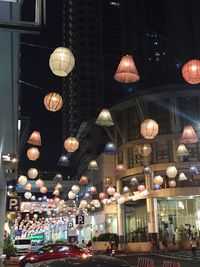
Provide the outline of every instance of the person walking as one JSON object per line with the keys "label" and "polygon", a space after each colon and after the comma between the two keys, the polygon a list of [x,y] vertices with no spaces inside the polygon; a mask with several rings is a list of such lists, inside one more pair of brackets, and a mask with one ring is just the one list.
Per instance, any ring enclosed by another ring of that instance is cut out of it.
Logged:
{"label": "person walking", "polygon": [[164,247],[164,252],[168,252],[167,251],[168,244],[166,236],[164,236],[162,241],[163,249]]}
{"label": "person walking", "polygon": [[197,242],[196,238],[192,238],[192,244],[191,245],[192,249],[192,253],[195,257],[196,256]]}

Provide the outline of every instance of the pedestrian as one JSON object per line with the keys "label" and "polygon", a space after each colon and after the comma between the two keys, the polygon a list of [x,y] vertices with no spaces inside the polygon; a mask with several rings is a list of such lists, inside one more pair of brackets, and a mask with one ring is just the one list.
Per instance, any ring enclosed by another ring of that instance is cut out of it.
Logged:
{"label": "pedestrian", "polygon": [[164,248],[164,252],[167,252],[168,242],[167,243],[167,239],[164,235],[162,242],[163,248]]}
{"label": "pedestrian", "polygon": [[192,253],[195,257],[196,256],[197,242],[196,238],[192,238],[192,242],[191,245],[192,249]]}
{"label": "pedestrian", "polygon": [[174,236],[173,234],[172,241],[173,246],[175,249],[176,243],[175,234]]}

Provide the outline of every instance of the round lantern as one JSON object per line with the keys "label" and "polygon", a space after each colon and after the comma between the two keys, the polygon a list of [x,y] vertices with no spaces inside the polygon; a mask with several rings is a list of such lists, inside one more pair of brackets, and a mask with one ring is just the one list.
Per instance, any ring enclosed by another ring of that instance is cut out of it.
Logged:
{"label": "round lantern", "polygon": [[34,214],[33,217],[35,219],[39,218],[38,217],[38,214]]}
{"label": "round lantern", "polygon": [[91,186],[89,192],[90,190],[90,194],[97,194],[97,190],[95,186]]}
{"label": "round lantern", "polygon": [[117,199],[121,196],[119,192],[115,192],[113,196],[116,200]]}
{"label": "round lantern", "polygon": [[152,150],[151,145],[149,144],[142,144],[144,145],[140,145],[138,150],[141,155],[144,156],[149,156],[151,154]]}
{"label": "round lantern", "polygon": [[118,164],[116,167],[116,172],[120,173],[121,172],[125,171],[125,167],[124,164]]}
{"label": "round lantern", "polygon": [[39,148],[33,147],[29,148],[27,151],[27,155],[28,159],[34,161],[38,159],[40,155],[40,153],[38,149]]}
{"label": "round lantern", "polygon": [[112,204],[112,200],[111,199],[107,199],[106,204],[108,205]]}
{"label": "round lantern", "polygon": [[97,199],[93,199],[92,201],[92,205],[93,204],[95,208],[99,208],[101,205],[99,200]]}
{"label": "round lantern", "polygon": [[55,112],[60,110],[61,109],[63,105],[63,101],[61,95],[58,95],[60,94],[53,92],[51,92],[47,94],[44,98],[44,104],[47,110],[52,111],[50,112]]}
{"label": "round lantern", "polygon": [[71,189],[71,191],[75,193],[76,194],[78,194],[80,190],[80,187],[77,185],[73,185]]}
{"label": "round lantern", "polygon": [[55,187],[56,190],[62,190],[62,186],[63,187],[61,183],[57,183]]}
{"label": "round lantern", "polygon": [[109,188],[108,186],[107,193],[110,195],[114,195],[115,191],[116,191],[115,188],[110,186]]}
{"label": "round lantern", "polygon": [[132,185],[133,186],[138,185],[138,181],[136,177],[132,177],[130,181],[130,185]]}
{"label": "round lantern", "polygon": [[176,182],[173,178],[172,180],[169,180],[169,187],[173,188],[176,187]]}
{"label": "round lantern", "polygon": [[80,181],[79,179],[79,184],[82,185],[87,185],[88,183],[88,177],[86,176],[81,176]]}
{"label": "round lantern", "polygon": [[130,191],[129,187],[128,186],[124,186],[123,191],[123,193],[126,193]]}
{"label": "round lantern", "polygon": [[189,171],[190,175],[194,175],[199,174],[199,173],[195,165],[193,165],[189,167]]}
{"label": "round lantern", "polygon": [[38,170],[35,168],[30,168],[28,171],[28,177],[31,179],[35,179],[38,175]]}
{"label": "round lantern", "polygon": [[32,185],[30,183],[26,183],[24,186],[24,189],[27,190],[31,191]]}
{"label": "round lantern", "polygon": [[70,191],[68,193],[68,198],[73,200],[74,198],[75,200],[76,194],[74,192]]}
{"label": "round lantern", "polygon": [[184,77],[185,81],[191,84],[196,84],[200,83],[200,60],[198,60],[194,59],[196,60],[192,60],[188,61],[183,67],[182,70],[183,79]]}
{"label": "round lantern", "polygon": [[105,187],[109,187],[112,183],[112,179],[109,177],[105,177],[103,181]]}
{"label": "round lantern", "polygon": [[81,200],[79,206],[81,208],[86,208],[88,203],[86,200]]}
{"label": "round lantern", "polygon": [[177,170],[175,166],[169,166],[166,171],[167,176],[170,178],[175,178],[177,174]]}
{"label": "round lantern", "polygon": [[25,191],[24,196],[26,199],[31,199],[32,195],[32,193],[30,192],[26,192]]}
{"label": "round lantern", "polygon": [[54,74],[61,77],[65,77],[71,72],[75,65],[75,59],[72,53],[68,48],[62,47],[57,47],[50,56],[49,62],[49,66],[51,70],[53,73]]}
{"label": "round lantern", "polygon": [[138,187],[138,191],[141,192],[145,190],[147,188],[143,185],[139,185]]}
{"label": "round lantern", "polygon": [[124,196],[120,196],[117,200],[117,203],[121,205],[121,204],[125,203],[125,197]]}
{"label": "round lantern", "polygon": [[99,195],[99,197],[102,201],[105,197],[106,199],[106,194],[104,192],[100,192]]}
{"label": "round lantern", "polygon": [[154,177],[154,183],[155,185],[159,185],[159,186],[163,184],[163,178],[159,175],[158,175]]}
{"label": "round lantern", "polygon": [[146,139],[151,139],[155,138],[158,133],[159,127],[156,121],[155,121],[151,119],[146,119],[146,120],[142,122],[140,132],[142,136]]}
{"label": "round lantern", "polygon": [[27,182],[27,177],[23,175],[21,175],[18,179],[18,184],[23,185],[25,185]]}
{"label": "round lantern", "polygon": [[79,148],[79,144],[78,140],[74,137],[70,137],[66,139],[64,143],[64,148],[69,152],[74,152]]}
{"label": "round lantern", "polygon": [[91,160],[88,166],[88,170],[96,170],[94,171],[98,170],[97,160],[96,162],[96,160],[92,160],[92,162]]}
{"label": "round lantern", "polygon": [[40,191],[42,194],[46,194],[47,192],[47,187],[46,186],[42,186],[41,188],[40,186]]}
{"label": "round lantern", "polygon": [[161,186],[159,185],[154,184],[153,187],[154,190],[160,190],[161,188]]}
{"label": "round lantern", "polygon": [[115,144],[112,142],[108,142],[105,147],[104,150],[104,154],[111,155],[115,155],[117,150]]}
{"label": "round lantern", "polygon": [[140,193],[142,197],[147,197],[149,195],[149,191],[146,189],[140,192]]}
{"label": "round lantern", "polygon": [[32,201],[35,201],[36,197],[33,195],[31,198]]}
{"label": "round lantern", "polygon": [[48,217],[49,216],[51,215],[51,211],[49,209],[47,212]]}
{"label": "round lantern", "polygon": [[35,182],[36,186],[36,187],[40,188],[44,186],[44,184],[43,180],[39,179]]}
{"label": "round lantern", "polygon": [[54,203],[58,204],[60,202],[60,198],[59,197],[55,197],[54,199]]}

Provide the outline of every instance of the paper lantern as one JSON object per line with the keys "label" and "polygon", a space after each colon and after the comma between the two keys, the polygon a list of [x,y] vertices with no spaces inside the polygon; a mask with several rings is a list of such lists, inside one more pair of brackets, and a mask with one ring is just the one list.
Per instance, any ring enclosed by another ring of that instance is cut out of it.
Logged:
{"label": "paper lantern", "polygon": [[146,120],[142,122],[140,132],[142,136],[146,139],[151,139],[155,138],[158,133],[159,127],[155,120],[150,119],[146,119]]}
{"label": "paper lantern", "polygon": [[98,170],[98,168],[97,161],[95,160],[91,160],[93,161],[90,161],[88,168],[90,170]]}
{"label": "paper lantern", "polygon": [[36,131],[34,131],[29,138],[27,142],[27,143],[37,146],[41,146],[41,137],[40,132]]}
{"label": "paper lantern", "polygon": [[107,199],[106,204],[108,205],[112,204],[112,200],[111,199]]}
{"label": "paper lantern", "polygon": [[189,152],[184,144],[180,144],[178,147],[177,152],[177,156],[188,156],[189,154]]}
{"label": "paper lantern", "polygon": [[178,181],[183,181],[187,180],[187,177],[186,176],[183,172],[179,174],[179,178]]}
{"label": "paper lantern", "polygon": [[117,203],[120,204],[120,205],[125,203],[125,197],[124,196],[120,196],[117,200]]}
{"label": "paper lantern", "polygon": [[40,193],[45,194],[47,193],[47,187],[46,186],[42,186],[41,188],[40,186]]}
{"label": "paper lantern", "polygon": [[55,92],[51,92],[47,94],[44,98],[44,104],[47,110],[52,111],[50,112],[55,112],[59,111],[62,107],[63,105],[63,101],[61,95]]}
{"label": "paper lantern", "polygon": [[115,192],[113,196],[116,200],[117,199],[122,195],[118,192]]}
{"label": "paper lantern", "polygon": [[26,192],[25,191],[24,196],[26,199],[31,199],[32,195],[32,193],[30,192]]}
{"label": "paper lantern", "polygon": [[82,185],[87,185],[88,183],[88,177],[86,176],[81,176],[80,181],[79,179],[79,184]]}
{"label": "paper lantern", "polygon": [[138,150],[141,155],[144,156],[149,156],[151,154],[152,150],[151,145],[149,144],[142,144],[144,145],[140,145]]}
{"label": "paper lantern", "polygon": [[183,79],[184,77],[185,81],[191,84],[196,84],[200,83],[200,60],[198,60],[194,59],[196,60],[192,60],[188,61],[183,67],[182,70]]}
{"label": "paper lantern", "polygon": [[28,171],[28,177],[31,179],[35,179],[38,175],[38,170],[35,168],[30,168]]}
{"label": "paper lantern", "polygon": [[62,190],[62,186],[63,187],[61,183],[57,183],[55,187],[56,190]]}
{"label": "paper lantern", "polygon": [[104,154],[109,155],[115,155],[117,150],[115,144],[112,142],[108,142],[105,147],[104,150]]}
{"label": "paper lantern", "polygon": [[75,59],[72,53],[68,48],[63,47],[59,47],[55,49],[51,55],[49,61],[49,66],[51,70],[53,73],[54,74],[61,77],[65,77],[71,72],[75,65]]}
{"label": "paper lantern", "polygon": [[176,187],[176,182],[173,178],[172,180],[169,180],[169,187],[172,188]]}
{"label": "paper lantern", "polygon": [[79,206],[81,208],[86,208],[87,204],[88,204],[86,200],[81,200]]}
{"label": "paper lantern", "polygon": [[190,166],[189,171],[190,175],[194,175],[199,174],[199,173],[195,165],[191,165],[193,166]]}
{"label": "paper lantern", "polygon": [[126,193],[130,191],[129,187],[128,186],[124,186],[123,189],[123,193]]}
{"label": "paper lantern", "polygon": [[141,197],[147,197],[149,195],[149,191],[146,189],[140,192]]}
{"label": "paper lantern", "polygon": [[75,193],[76,194],[78,194],[80,190],[80,187],[78,185],[74,185],[71,187],[71,191]]}
{"label": "paper lantern", "polygon": [[136,177],[132,177],[130,181],[130,185],[132,185],[133,186],[138,185],[138,181]]}
{"label": "paper lantern", "polygon": [[154,190],[160,190],[161,188],[161,186],[159,185],[154,184],[153,187]]}
{"label": "paper lantern", "polygon": [[114,124],[114,123],[111,116],[110,111],[107,109],[102,109],[100,113],[95,122],[97,125],[102,126],[107,126],[107,127],[115,125]]}
{"label": "paper lantern", "polygon": [[166,175],[170,178],[175,178],[177,174],[177,170],[175,166],[169,166],[166,171]]}
{"label": "paper lantern", "polygon": [[107,193],[110,195],[114,195],[115,191],[116,191],[115,188],[110,186],[109,188],[108,186]]}
{"label": "paper lantern", "polygon": [[56,197],[53,199],[54,203],[58,204],[60,202],[60,198],[58,197]]}
{"label": "paper lantern", "polygon": [[27,155],[28,159],[34,161],[38,159],[40,155],[40,153],[38,149],[39,148],[33,147],[29,148],[27,151]]}
{"label": "paper lantern", "polygon": [[95,208],[100,208],[101,205],[99,200],[97,199],[93,199],[91,203],[92,203],[92,206],[93,204]]}
{"label": "paper lantern", "polygon": [[35,201],[36,197],[33,195],[31,198],[32,201]]}
{"label": "paper lantern", "polygon": [[72,137],[67,138],[64,143],[64,148],[69,152],[75,152],[79,147],[79,142],[76,138],[71,136]]}
{"label": "paper lantern", "polygon": [[49,216],[51,216],[51,211],[49,209],[47,212],[48,217]]}
{"label": "paper lantern", "polygon": [[147,188],[143,185],[139,185],[138,187],[138,191],[141,192],[145,190]]}
{"label": "paper lantern", "polygon": [[190,124],[189,126],[185,126],[183,132],[181,139],[181,143],[186,144],[190,144],[198,142],[198,138],[192,126]]}
{"label": "paper lantern", "polygon": [[27,183],[24,185],[24,189],[27,190],[31,191],[32,187],[33,186],[29,183]]}
{"label": "paper lantern", "polygon": [[70,191],[68,193],[68,198],[72,200],[75,199],[76,195],[74,192]]}
{"label": "paper lantern", "polygon": [[106,199],[106,194],[104,192],[100,192],[99,195],[99,197],[102,201],[105,197]]}
{"label": "paper lantern", "polygon": [[160,175],[158,175],[154,177],[154,184],[156,185],[160,185],[158,186],[162,185],[164,180],[163,179]]}
{"label": "paper lantern", "polygon": [[39,179],[35,182],[36,186],[36,187],[40,188],[44,186],[44,184],[43,180]]}
{"label": "paper lantern", "polygon": [[57,189],[55,189],[52,194],[58,196],[60,195],[60,191]]}
{"label": "paper lantern", "polygon": [[125,171],[125,167],[124,164],[118,164],[116,167],[116,172],[120,173]]}
{"label": "paper lantern", "polygon": [[18,184],[23,185],[25,185],[27,182],[27,177],[23,175],[21,175],[18,179]]}
{"label": "paper lantern", "polygon": [[70,161],[68,156],[64,154],[62,155],[61,156],[58,162],[59,167],[60,166],[67,167],[70,165]]}
{"label": "paper lantern", "polygon": [[97,190],[95,186],[91,186],[89,190],[90,194],[97,194]]}
{"label": "paper lantern", "polygon": [[125,55],[127,56],[123,56],[120,62],[114,77],[115,80],[122,83],[132,83],[138,81],[140,78],[137,71],[136,66],[134,62],[133,57],[130,55]]}
{"label": "paper lantern", "polygon": [[112,179],[109,177],[105,177],[103,181],[103,183],[105,187],[109,187],[112,183]]}

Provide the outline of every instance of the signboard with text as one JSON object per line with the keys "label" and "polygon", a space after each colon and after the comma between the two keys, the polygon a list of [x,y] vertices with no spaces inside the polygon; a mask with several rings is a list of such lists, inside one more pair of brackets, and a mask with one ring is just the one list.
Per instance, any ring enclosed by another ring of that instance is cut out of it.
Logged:
{"label": "signboard with text", "polygon": [[82,215],[77,215],[76,218],[76,224],[84,224],[84,216]]}
{"label": "signboard with text", "polygon": [[14,197],[9,197],[8,195],[7,200],[7,211],[11,212],[15,212],[20,211],[21,197],[18,196]]}

